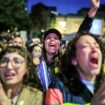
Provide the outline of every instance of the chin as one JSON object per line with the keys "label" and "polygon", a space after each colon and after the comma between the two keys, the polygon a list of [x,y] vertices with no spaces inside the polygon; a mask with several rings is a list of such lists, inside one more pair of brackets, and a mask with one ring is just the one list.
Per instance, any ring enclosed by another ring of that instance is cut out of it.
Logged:
{"label": "chin", "polygon": [[7,81],[4,83],[8,86],[11,86],[15,84],[17,84],[13,81]]}
{"label": "chin", "polygon": [[93,70],[92,69],[91,74],[96,75],[97,75],[101,72],[98,70]]}

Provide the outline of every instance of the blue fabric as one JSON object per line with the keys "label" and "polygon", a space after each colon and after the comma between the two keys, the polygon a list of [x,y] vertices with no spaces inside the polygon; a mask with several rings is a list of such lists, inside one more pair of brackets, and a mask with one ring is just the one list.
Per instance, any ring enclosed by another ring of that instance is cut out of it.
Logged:
{"label": "blue fabric", "polygon": [[41,60],[39,65],[38,66],[38,71],[41,83],[43,87],[44,91],[46,91],[47,90],[49,85],[51,82],[48,72],[47,67],[45,61]]}
{"label": "blue fabric", "polygon": [[[65,85],[60,79],[56,77],[55,80],[53,80],[49,88],[55,89],[59,89],[61,92],[63,96],[63,102],[66,103],[76,103],[74,105],[76,104],[85,105],[85,104],[90,102],[93,96],[89,90],[87,89],[88,88],[83,85],[84,87],[82,93],[81,91],[79,95],[78,93],[78,95],[73,92],[74,91],[69,90],[67,86],[65,86]],[[80,85],[82,85],[81,83]]]}

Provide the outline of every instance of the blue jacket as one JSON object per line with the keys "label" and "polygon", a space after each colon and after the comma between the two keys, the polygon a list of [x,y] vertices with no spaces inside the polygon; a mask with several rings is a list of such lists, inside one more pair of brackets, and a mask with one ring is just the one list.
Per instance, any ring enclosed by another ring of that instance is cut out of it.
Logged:
{"label": "blue jacket", "polygon": [[[45,102],[46,105],[48,104],[49,105],[57,105],[67,103],[74,103],[74,105],[76,104],[79,105],[77,104],[83,105],[87,105],[85,104],[90,103],[93,96],[93,95],[88,89],[81,81],[80,85],[82,85],[79,87],[82,87],[82,91],[80,92],[76,92],[79,90],[73,91],[71,90],[73,89],[68,89],[66,85],[58,78],[54,78],[56,79],[52,81],[51,85],[50,85],[48,90],[46,94],[47,94],[47,96]],[[50,90],[52,91],[49,91]],[[64,98],[61,98],[62,97]],[[62,101],[59,101],[60,100]],[[48,102],[50,103],[47,103]]]}

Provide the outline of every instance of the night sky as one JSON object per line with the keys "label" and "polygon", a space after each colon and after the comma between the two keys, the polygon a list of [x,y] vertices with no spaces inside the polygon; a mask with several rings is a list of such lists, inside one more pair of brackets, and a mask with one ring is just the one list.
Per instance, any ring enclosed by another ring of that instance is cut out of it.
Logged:
{"label": "night sky", "polygon": [[[80,8],[90,7],[90,0],[28,0],[28,11],[32,10],[31,9],[31,6],[40,2],[42,2],[44,5],[49,6],[56,6],[57,8],[57,12],[63,14],[74,13],[74,14],[78,12],[78,10],[82,9]],[[105,0],[101,0],[101,4],[105,4]]]}

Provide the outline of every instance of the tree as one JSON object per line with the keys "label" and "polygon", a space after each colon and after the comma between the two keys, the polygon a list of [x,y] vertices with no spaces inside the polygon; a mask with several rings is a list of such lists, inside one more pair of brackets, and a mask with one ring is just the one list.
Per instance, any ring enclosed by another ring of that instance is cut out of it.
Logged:
{"label": "tree", "polygon": [[40,37],[42,28],[44,30],[45,30],[53,26],[53,25],[55,21],[55,17],[56,17],[54,13],[51,13],[51,11],[56,11],[56,8],[54,7],[48,7],[41,3],[39,3],[37,4],[32,6],[31,11],[29,15],[33,24],[34,35],[38,37]]}
{"label": "tree", "polygon": [[0,6],[1,4],[0,9],[0,32],[5,31],[7,31],[9,29],[11,31],[15,31],[15,29],[22,30],[29,30],[31,27],[30,28],[31,24],[27,11],[24,10],[22,4],[22,0],[10,0],[4,1],[6,0],[0,0]]}

